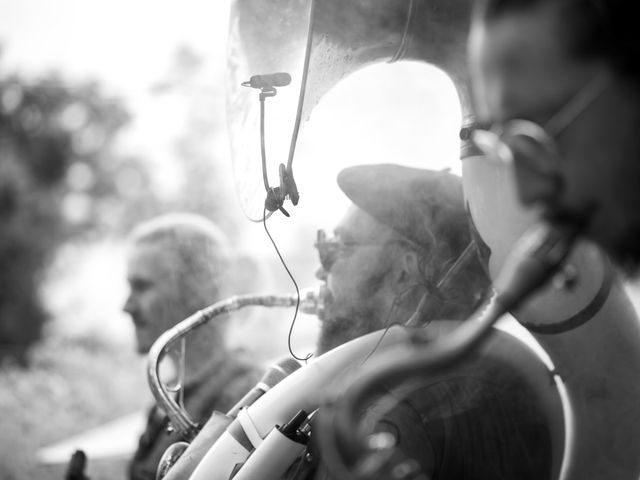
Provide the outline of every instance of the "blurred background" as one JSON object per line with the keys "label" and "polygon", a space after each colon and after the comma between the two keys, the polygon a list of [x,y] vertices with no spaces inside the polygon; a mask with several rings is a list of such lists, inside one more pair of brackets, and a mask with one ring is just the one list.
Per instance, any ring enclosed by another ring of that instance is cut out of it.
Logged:
{"label": "blurred background", "polygon": [[[135,355],[132,323],[121,311],[127,293],[123,242],[132,225],[157,214],[177,210],[201,213],[221,225],[237,247],[242,260],[245,291],[276,293],[293,292],[293,287],[260,223],[247,221],[236,197],[225,115],[225,70],[229,6],[226,0],[111,1],[83,0],[0,0],[0,384],[0,479],[63,478],[68,449],[92,439],[96,446],[87,469],[92,479],[123,479],[125,460],[135,446],[143,420],[141,411],[151,402],[144,371],[145,359]],[[459,170],[457,133],[461,118],[454,87],[442,72],[422,65],[396,64],[370,67],[346,80],[322,100],[311,117],[297,148],[296,171],[301,198],[298,206],[289,208],[291,219],[276,213],[266,223],[300,287],[313,286],[317,260],[313,245],[317,228],[333,229],[348,203],[334,184],[337,171],[350,164],[389,162]],[[232,323],[232,341],[265,362],[288,351],[287,338],[293,311],[260,311],[239,315]],[[291,335],[291,349],[302,357],[312,351],[317,328],[316,319],[300,315]]]}

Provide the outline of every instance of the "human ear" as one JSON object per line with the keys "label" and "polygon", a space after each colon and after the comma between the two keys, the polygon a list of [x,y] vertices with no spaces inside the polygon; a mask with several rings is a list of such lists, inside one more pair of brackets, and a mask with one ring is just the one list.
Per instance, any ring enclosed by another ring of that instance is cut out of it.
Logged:
{"label": "human ear", "polygon": [[421,283],[418,254],[414,251],[404,251],[393,264],[393,292],[396,294],[400,294]]}

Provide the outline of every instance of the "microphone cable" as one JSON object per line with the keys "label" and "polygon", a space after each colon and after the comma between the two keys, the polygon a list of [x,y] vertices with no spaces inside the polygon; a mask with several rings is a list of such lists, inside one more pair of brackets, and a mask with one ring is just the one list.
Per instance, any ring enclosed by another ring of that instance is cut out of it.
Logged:
{"label": "microphone cable", "polygon": [[267,217],[267,209],[263,208],[263,222],[264,229],[273,246],[278,257],[295,288],[296,294],[296,304],[293,318],[290,325],[288,334],[287,343],[288,349],[293,358],[299,361],[304,361],[305,363],[314,356],[311,352],[304,357],[298,357],[293,351],[291,342],[293,330],[298,314],[300,302],[300,293],[298,285],[283,257],[281,254],[277,245],[268,229],[266,221]]}
{"label": "microphone cable", "polygon": [[[396,322],[392,322],[394,312],[398,307],[403,298],[415,289],[424,285],[421,283],[417,283],[407,287],[406,289],[400,292],[394,297],[393,301],[388,310],[381,330],[383,330],[380,337],[372,349],[361,362],[360,366],[364,365],[379,348],[390,328],[394,325],[402,325],[402,323]],[[406,322],[404,324],[406,327]]]}
{"label": "microphone cable", "polygon": [[[267,195],[263,212],[262,222],[266,233],[274,248],[279,259],[292,282],[295,288],[296,294],[296,303],[294,315],[289,330],[287,340],[287,346],[290,354],[295,360],[307,362],[314,354],[308,354],[304,357],[299,357],[294,353],[291,345],[291,341],[293,330],[298,314],[300,303],[300,293],[298,285],[295,279],[282,256],[276,243],[268,229],[266,221],[276,209],[269,208],[269,212],[267,215],[267,205],[273,193],[280,190],[284,186],[273,188],[270,187],[268,179],[265,139],[265,100],[267,96],[275,96],[276,92],[273,87],[271,90],[263,89],[259,97],[260,101],[260,146],[263,181]],[[278,202],[277,208],[286,216],[290,216],[282,206],[282,199],[271,199]]]}

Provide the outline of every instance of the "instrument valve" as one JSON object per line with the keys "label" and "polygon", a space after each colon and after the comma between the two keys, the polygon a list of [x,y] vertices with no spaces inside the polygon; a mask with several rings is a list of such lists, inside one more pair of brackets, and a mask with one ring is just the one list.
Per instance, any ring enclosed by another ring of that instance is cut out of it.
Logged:
{"label": "instrument valve", "polygon": [[286,437],[295,442],[306,445],[309,440],[309,434],[303,431],[301,427],[308,417],[308,414],[304,410],[300,410],[292,419],[281,427],[279,427],[279,431]]}

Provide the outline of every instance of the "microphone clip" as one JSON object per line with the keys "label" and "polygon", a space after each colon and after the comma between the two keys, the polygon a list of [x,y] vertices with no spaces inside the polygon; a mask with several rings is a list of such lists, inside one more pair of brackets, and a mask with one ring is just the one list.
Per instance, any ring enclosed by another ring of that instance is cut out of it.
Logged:
{"label": "microphone clip", "polygon": [[260,87],[260,92],[259,97],[260,101],[264,102],[265,99],[269,97],[273,97],[277,95],[277,91],[275,87],[271,86]]}
{"label": "microphone clip", "polygon": [[291,77],[288,73],[282,72],[268,74],[256,75],[251,76],[249,80],[241,83],[242,86],[259,89],[261,91],[259,96],[261,101],[268,97],[272,97],[276,95],[277,91],[275,87],[280,87],[288,85],[291,81]]}
{"label": "microphone clip", "polygon": [[279,166],[279,186],[275,187],[271,186],[268,179],[264,128],[265,130],[265,99],[269,97],[274,97],[277,93],[276,86],[287,86],[291,81],[291,76],[287,73],[272,73],[274,74],[255,75],[240,85],[260,90],[259,98],[260,102],[260,139],[263,181],[266,192],[266,198],[264,204],[266,210],[272,213],[278,209],[287,217],[291,216],[283,206],[285,200],[289,198],[292,202],[294,206],[298,204],[299,196],[298,190],[293,175],[291,160],[287,166],[281,163]]}
{"label": "microphone clip", "polygon": [[268,211],[273,212],[276,210],[280,210],[286,217],[290,217],[290,215],[283,206],[285,200],[289,198],[294,206],[298,204],[299,196],[298,190],[293,175],[292,170],[281,163],[279,166],[279,178],[280,182],[278,187],[269,187],[267,190],[267,196],[265,200],[265,207]]}

